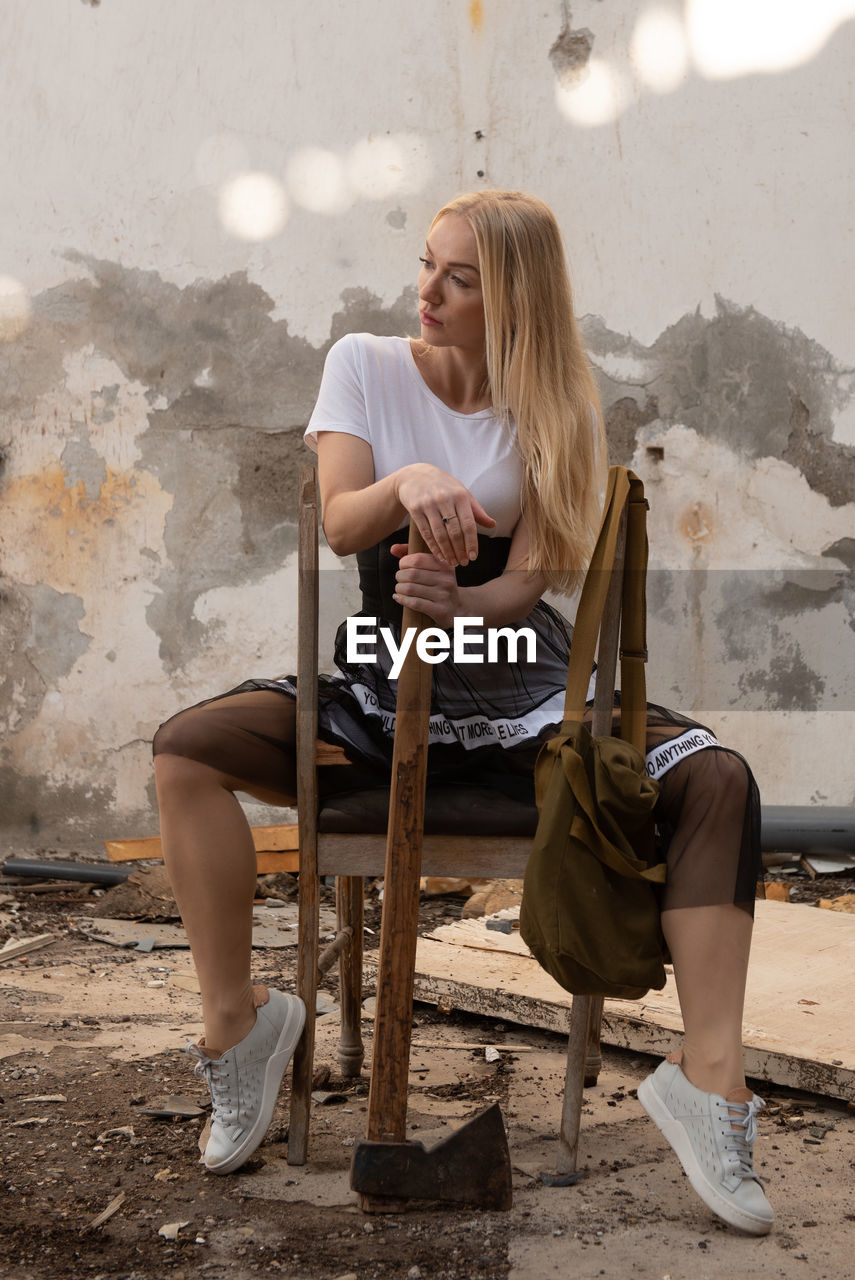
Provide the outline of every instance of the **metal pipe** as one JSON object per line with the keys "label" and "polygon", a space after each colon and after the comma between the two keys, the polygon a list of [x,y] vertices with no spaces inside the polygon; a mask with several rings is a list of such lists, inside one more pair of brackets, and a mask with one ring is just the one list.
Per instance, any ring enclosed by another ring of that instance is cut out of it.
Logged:
{"label": "metal pipe", "polygon": [[99,863],[78,863],[66,861],[48,861],[18,858],[4,860],[0,869],[4,875],[50,879],[57,879],[107,885],[114,885],[124,882],[131,873],[134,867],[120,867]]}
{"label": "metal pipe", "polygon": [[788,852],[804,854],[855,854],[855,807],[793,806],[763,805],[761,816],[761,848],[765,851]]}
{"label": "metal pipe", "polygon": [[[761,848],[767,852],[790,852],[800,854],[855,854],[855,807],[763,805],[761,813]],[[4,875],[68,880],[109,885],[121,883],[128,878],[133,868],[106,864],[81,863],[14,858],[3,861],[0,870]]]}

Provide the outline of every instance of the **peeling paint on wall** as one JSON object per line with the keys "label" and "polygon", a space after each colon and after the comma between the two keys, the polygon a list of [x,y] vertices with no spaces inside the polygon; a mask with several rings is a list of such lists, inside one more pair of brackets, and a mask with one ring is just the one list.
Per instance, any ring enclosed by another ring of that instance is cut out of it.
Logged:
{"label": "peeling paint on wall", "polygon": [[29,633],[23,641],[22,650],[46,687],[52,687],[71,671],[77,659],[85,653],[92,639],[82,632],[79,625],[85,613],[83,601],[75,594],[61,594],[45,584],[21,587],[22,594],[29,602]]}
{"label": "peeling paint on wall", "polygon": [[[394,0],[377,6],[388,55],[378,78],[376,41],[357,6],[338,6],[332,25],[320,6],[270,5],[249,25],[227,0],[150,1],[138,21],[135,6],[100,5],[92,23],[66,4],[46,26],[33,6],[19,5],[0,93],[9,127],[0,172],[9,192],[0,278],[0,631],[9,655],[0,673],[2,820],[63,838],[153,830],[148,738],[165,715],[246,675],[294,669],[294,475],[308,455],[301,442],[329,341],[350,329],[402,334],[415,324],[414,234],[454,189],[484,182],[533,190],[553,206],[572,250],[579,304],[605,318],[586,324],[600,374],[612,454],[642,473],[652,502],[651,693],[730,730],[779,801],[855,802],[852,768],[855,384],[851,296],[852,73],[855,24],[842,24],[824,44],[781,71],[712,79],[684,37],[683,67],[664,66],[662,38],[642,57],[641,29],[658,18],[649,6],[569,0],[537,6],[502,0],[416,6],[405,23]],[[269,239],[245,241],[225,227],[220,200],[243,172],[267,174],[278,212]],[[329,554],[325,634],[341,608],[345,578]],[[674,4],[671,28],[689,34]]]}
{"label": "peeling paint on wall", "polygon": [[563,16],[561,30],[549,50],[549,58],[558,81],[563,87],[568,87],[580,81],[584,76],[590,60],[595,38],[593,32],[587,28],[573,29],[570,5],[567,0],[563,0],[562,6]]}
{"label": "peeling paint on wall", "polygon": [[[0,625],[11,658],[0,678],[5,820],[32,831],[119,833],[151,823],[152,801],[148,743],[157,724],[175,709],[253,675],[294,670],[296,481],[309,455],[301,441],[327,350],[293,337],[265,291],[240,274],[179,288],[157,275],[75,255],[87,273],[34,299],[32,324],[17,342],[1,346],[0,452],[5,460],[1,521],[6,579]],[[652,502],[651,696],[691,711],[803,714],[855,705],[851,655],[853,627],[853,449],[834,438],[838,420],[851,408],[852,376],[816,344],[752,311],[722,301],[714,318],[686,315],[647,348],[590,317],[584,325],[601,382],[612,455],[641,472]],[[398,335],[412,326],[416,292],[409,287],[389,306],[366,288],[351,288],[330,320],[330,341],[354,329]]]}
{"label": "peeling paint on wall", "polygon": [[632,464],[645,480],[651,505],[651,696],[711,713],[855,711],[855,587],[850,530],[855,527],[855,449],[834,439],[837,421],[853,407],[853,376],[815,342],[755,312],[720,300],[715,317],[684,316],[647,348],[589,318],[585,328],[602,387],[612,460]]}
{"label": "peeling paint on wall", "polygon": [[855,370],[842,368],[829,352],[800,332],[778,324],[754,310],[718,298],[716,314],[708,319],[699,313],[683,316],[647,348],[627,336],[611,333],[600,320],[588,318],[584,334],[601,376],[609,430],[617,460],[631,440],[631,430],[656,418],[692,427],[705,439],[720,439],[742,456],[783,458],[803,473],[813,489],[824,494],[834,506],[852,501],[855,496],[855,448],[835,439],[835,428],[855,407]]}
{"label": "peeling paint on wall", "polygon": [[[11,660],[0,677],[0,718],[6,731],[0,762],[8,771],[3,820],[34,830],[60,821],[68,832],[101,829],[111,805],[120,823],[151,818],[149,742],[155,726],[175,709],[252,674],[276,674],[293,667],[296,613],[294,563],[298,472],[312,457],[300,439],[319,384],[325,351],[293,337],[266,294],[242,275],[176,288],[158,275],[73,255],[89,274],[34,298],[32,326],[18,342],[0,346],[3,381],[0,405],[0,450],[5,461],[0,529],[6,578],[0,624]],[[353,328],[400,334],[416,314],[412,289],[387,308],[368,290],[352,289],[331,321],[332,339]]]}
{"label": "peeling paint on wall", "polygon": [[162,397],[170,414],[180,416],[182,427],[245,424],[261,429],[281,431],[302,424],[311,406],[323,355],[304,340],[289,334],[287,320],[273,320],[274,301],[242,272],[214,281],[203,280],[181,289],[153,271],[140,271],[75,253],[66,256],[89,270],[92,279],[76,282],[70,288],[83,308],[89,341],[115,361],[127,379],[140,382],[151,396]]}
{"label": "peeling paint on wall", "polygon": [[74,594],[57,592],[51,586],[38,585],[8,585],[0,595],[0,650],[4,655],[0,678],[0,704],[3,730],[6,734],[18,731],[36,715],[47,692],[72,669],[75,662],[86,650],[91,640],[78,627],[84,613],[83,602]]}

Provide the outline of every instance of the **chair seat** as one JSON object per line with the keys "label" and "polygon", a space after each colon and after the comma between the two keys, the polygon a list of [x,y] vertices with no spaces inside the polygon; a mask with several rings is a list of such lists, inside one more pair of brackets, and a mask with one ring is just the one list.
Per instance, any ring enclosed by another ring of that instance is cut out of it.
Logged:
{"label": "chair seat", "polygon": [[[492,788],[448,785],[427,788],[424,830],[429,835],[533,837],[539,816],[536,807],[522,802]],[[347,792],[325,799],[318,815],[318,832],[328,834],[386,835],[389,815],[389,789],[384,786],[362,791]]]}

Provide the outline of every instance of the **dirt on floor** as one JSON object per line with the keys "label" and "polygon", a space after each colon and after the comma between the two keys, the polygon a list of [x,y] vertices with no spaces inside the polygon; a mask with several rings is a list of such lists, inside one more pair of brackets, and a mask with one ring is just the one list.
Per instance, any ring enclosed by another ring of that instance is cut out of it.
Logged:
{"label": "dirt on floor", "polygon": [[[415,1009],[409,1095],[409,1134],[429,1147],[497,1100],[508,1129],[515,1199],[509,1212],[413,1203],[401,1214],[363,1214],[348,1183],[352,1148],[364,1133],[369,1068],[358,1081],[341,1079],[336,1056],[335,980],[325,980],[325,1011],[318,1021],[317,1080],[307,1165],[287,1164],[288,1086],[284,1086],[269,1135],[251,1162],[233,1176],[213,1177],[199,1164],[198,1142],[210,1104],[182,1046],[199,1035],[198,997],[188,950],[168,946],[145,951],[94,940],[81,931],[105,915],[120,896],[78,885],[0,885],[0,942],[51,935],[52,942],[0,965],[0,1274],[12,1280],[177,1280],[270,1274],[302,1280],[374,1277],[433,1280],[534,1280],[554,1276],[695,1280],[724,1276],[840,1279],[855,1274],[855,1115],[843,1102],[758,1086],[768,1105],[761,1115],[755,1162],[778,1217],[768,1239],[744,1238],[717,1221],[695,1197],[667,1145],[639,1107],[635,1089],[655,1060],[607,1048],[597,1085],[586,1092],[578,1182],[571,1186],[547,1185],[556,1168],[556,1136],[563,1090],[564,1044],[558,1036],[421,1005]],[[256,980],[293,989],[296,949],[280,945],[256,949]],[[423,930],[460,915],[461,900],[439,897],[423,903]],[[367,946],[376,944],[380,909],[374,885],[367,898]],[[279,878],[262,886],[286,906],[294,899],[294,880]],[[188,1114],[166,1117],[151,1111],[175,1109],[177,1097]],[[819,898],[852,890],[839,880]],[[370,1003],[363,1026],[370,1063]]]}

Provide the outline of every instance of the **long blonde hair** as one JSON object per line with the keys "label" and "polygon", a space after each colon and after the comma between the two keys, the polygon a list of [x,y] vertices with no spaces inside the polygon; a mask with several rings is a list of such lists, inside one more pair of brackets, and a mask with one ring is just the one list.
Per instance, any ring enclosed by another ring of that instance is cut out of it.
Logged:
{"label": "long blonde hair", "polygon": [[487,370],[492,406],[499,416],[513,415],[523,462],[522,510],[530,527],[529,570],[545,573],[551,589],[568,594],[580,586],[595,540],[600,518],[606,463],[606,450],[599,397],[574,314],[572,293],[561,237],[554,215],[545,203],[520,191],[487,190],[459,196],[436,214],[434,224],[446,214],[463,215],[473,228],[478,251],[485,312]]}

